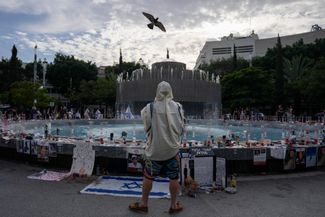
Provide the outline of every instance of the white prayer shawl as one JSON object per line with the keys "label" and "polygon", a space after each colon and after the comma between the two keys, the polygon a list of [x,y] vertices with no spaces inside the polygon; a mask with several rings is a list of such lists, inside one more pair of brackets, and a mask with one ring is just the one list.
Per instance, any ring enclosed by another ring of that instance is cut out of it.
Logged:
{"label": "white prayer shawl", "polygon": [[148,133],[148,138],[147,145],[145,151],[146,157],[152,160],[160,161],[170,159],[178,153],[181,141],[181,136],[183,131],[184,125],[184,113],[181,105],[172,100],[173,96],[171,87],[168,82],[163,81],[158,84],[155,100],[152,107],[152,112],[150,107],[150,103],[142,109],[141,114],[144,124],[145,131]]}

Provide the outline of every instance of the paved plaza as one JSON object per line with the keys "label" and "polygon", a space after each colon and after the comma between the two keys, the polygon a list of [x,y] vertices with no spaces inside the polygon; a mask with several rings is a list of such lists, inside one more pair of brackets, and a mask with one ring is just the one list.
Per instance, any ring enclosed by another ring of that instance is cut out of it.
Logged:
{"label": "paved plaza", "polygon": [[[0,217],[78,217],[131,216],[172,216],[167,213],[169,205],[169,199],[151,199],[149,205],[149,211],[147,215],[135,213],[128,210],[128,204],[136,200],[133,198],[91,195],[78,193],[90,182],[72,181],[65,180],[58,182],[50,182],[27,179],[27,176],[41,170],[40,166],[26,164],[4,160],[0,160]],[[184,204],[185,210],[175,216],[197,217],[201,216],[240,217],[267,217],[271,216],[280,217],[325,217],[325,170],[319,170],[312,172],[306,172],[298,174],[293,174],[265,176],[238,177],[238,194],[229,194],[222,192],[210,194],[201,193],[195,198],[184,196],[180,197],[180,201]]]}

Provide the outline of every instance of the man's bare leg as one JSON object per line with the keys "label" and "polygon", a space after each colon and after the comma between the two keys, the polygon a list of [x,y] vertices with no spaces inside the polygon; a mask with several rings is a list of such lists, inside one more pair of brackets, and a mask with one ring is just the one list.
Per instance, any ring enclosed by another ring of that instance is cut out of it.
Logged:
{"label": "man's bare leg", "polygon": [[152,183],[153,181],[149,179],[144,176],[143,179],[142,193],[141,204],[143,206],[148,206],[148,200],[150,192],[152,188]]}
{"label": "man's bare leg", "polygon": [[176,202],[177,202],[176,200],[180,185],[179,187],[179,181],[177,180],[170,180],[169,187],[170,192],[171,196],[171,208],[174,209],[176,208]]}

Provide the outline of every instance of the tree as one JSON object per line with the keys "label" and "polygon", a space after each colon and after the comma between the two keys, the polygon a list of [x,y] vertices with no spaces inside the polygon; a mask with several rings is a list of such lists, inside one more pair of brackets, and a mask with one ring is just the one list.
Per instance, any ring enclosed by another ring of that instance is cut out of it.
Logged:
{"label": "tree", "polygon": [[237,53],[235,43],[233,46],[233,70],[234,72],[237,68]]}
{"label": "tree", "polygon": [[113,107],[114,107],[116,98],[116,87],[117,83],[116,80],[116,76],[112,76],[105,78],[98,78],[96,82],[96,87],[97,87],[96,91],[97,95],[96,100],[98,105],[99,104],[109,105]]}
{"label": "tree", "polygon": [[284,58],[284,72],[286,80],[287,80],[285,88],[288,98],[288,102],[286,103],[293,105],[296,113],[300,113],[301,111],[302,95],[302,89],[304,89],[302,82],[301,82],[303,78],[312,67],[313,63],[314,62],[310,59],[308,58],[304,58],[301,54],[298,56],[294,56],[291,60],[286,58]]}
{"label": "tree", "polygon": [[284,58],[284,71],[285,77],[288,81],[289,82],[293,82],[302,78],[307,70],[310,69],[313,64],[313,62],[312,60],[308,58],[305,58],[301,55],[297,55],[299,56],[293,56],[291,60],[286,58]]}
{"label": "tree", "polygon": [[9,66],[9,61],[6,59],[2,58],[0,64],[0,91],[3,92],[7,90],[8,90],[8,85],[9,87],[8,80],[6,78],[7,74],[8,76]]}
{"label": "tree", "polygon": [[56,88],[57,88],[60,93],[67,95],[73,91],[79,91],[80,82],[83,80],[87,81],[92,80],[96,80],[97,76],[97,68],[95,64],[90,62],[86,62],[82,60],[75,59],[74,56],[68,56],[57,53],[53,63],[49,65],[48,70],[47,77],[49,82]]}
{"label": "tree", "polygon": [[[34,69],[34,64],[32,61],[31,63],[27,63],[24,70],[23,71],[24,76],[24,80],[31,81],[33,81]],[[38,78],[42,78],[43,74],[43,68],[41,60],[40,59],[37,63],[37,74]]]}
{"label": "tree", "polygon": [[116,76],[110,76],[112,77],[103,78],[99,78],[95,81],[84,81],[86,80],[81,81],[80,88],[79,92],[74,95],[73,101],[74,103],[78,103],[78,102],[84,105],[96,104],[99,105],[103,104],[104,105],[109,105],[113,107],[115,105],[116,89]]}
{"label": "tree", "polygon": [[145,65],[140,64],[142,63],[130,62],[124,62],[120,65],[121,64],[117,64],[112,66],[107,66],[105,70],[106,77],[110,76],[111,75],[118,75],[120,72],[123,73],[125,79],[126,77],[126,75],[130,76],[133,71],[137,69],[144,68],[149,68]]}
{"label": "tree", "polygon": [[[226,74],[233,71],[234,67],[234,60],[233,58],[230,58],[226,59],[220,59],[213,61],[210,62],[210,64],[204,64],[200,66],[200,69],[205,71],[210,72],[211,76],[213,73],[215,76],[218,75],[221,77]],[[249,67],[249,62],[242,58],[237,58],[236,56],[236,69],[239,70]]]}
{"label": "tree", "polygon": [[255,107],[263,109],[267,109],[272,104],[273,94],[273,85],[274,79],[271,74],[267,71],[262,70],[257,68],[252,67],[250,68],[246,68],[239,71],[235,71],[227,74],[223,76],[221,80],[222,94],[222,100],[224,109],[228,110],[232,110],[236,108],[243,107]]}
{"label": "tree", "polygon": [[276,104],[282,104],[285,102],[284,83],[283,61],[283,57],[281,40],[279,35],[278,35],[276,47],[276,70],[275,68],[276,73],[275,80],[275,90]]}
{"label": "tree", "polygon": [[2,59],[0,66],[0,79],[1,77],[0,86],[1,84],[0,90],[3,91],[7,91],[13,82],[22,80],[23,76],[21,65],[22,65],[21,61],[17,58],[17,54],[18,52],[15,46],[16,45],[13,45],[11,58],[9,59],[10,60]]}
{"label": "tree", "polygon": [[11,86],[9,91],[10,93],[10,99],[12,106],[17,107],[19,111],[23,111],[28,108],[32,108],[33,104],[34,105],[39,108],[43,109],[48,107],[49,106],[49,102],[52,100],[45,89],[40,88],[40,84],[34,84],[33,82],[25,81],[22,81],[18,82],[14,82]]}
{"label": "tree", "polygon": [[301,79],[299,85],[301,93],[301,98],[305,99],[304,100],[304,104],[302,105],[302,109],[306,111],[311,115],[324,110],[325,108],[325,84],[324,86],[325,80],[325,57],[321,57],[316,63],[314,68],[309,70],[308,71]]}

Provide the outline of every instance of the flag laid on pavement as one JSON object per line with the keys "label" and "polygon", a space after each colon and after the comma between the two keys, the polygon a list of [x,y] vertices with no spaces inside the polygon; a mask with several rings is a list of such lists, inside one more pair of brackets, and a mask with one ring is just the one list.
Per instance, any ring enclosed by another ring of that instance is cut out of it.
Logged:
{"label": "flag laid on pavement", "polygon": [[[118,196],[127,197],[141,197],[142,193],[142,177],[130,177],[108,176],[102,176],[82,190],[81,189],[81,193],[93,194]],[[169,194],[169,179],[156,178],[153,183],[153,186],[149,198],[167,198]]]}

